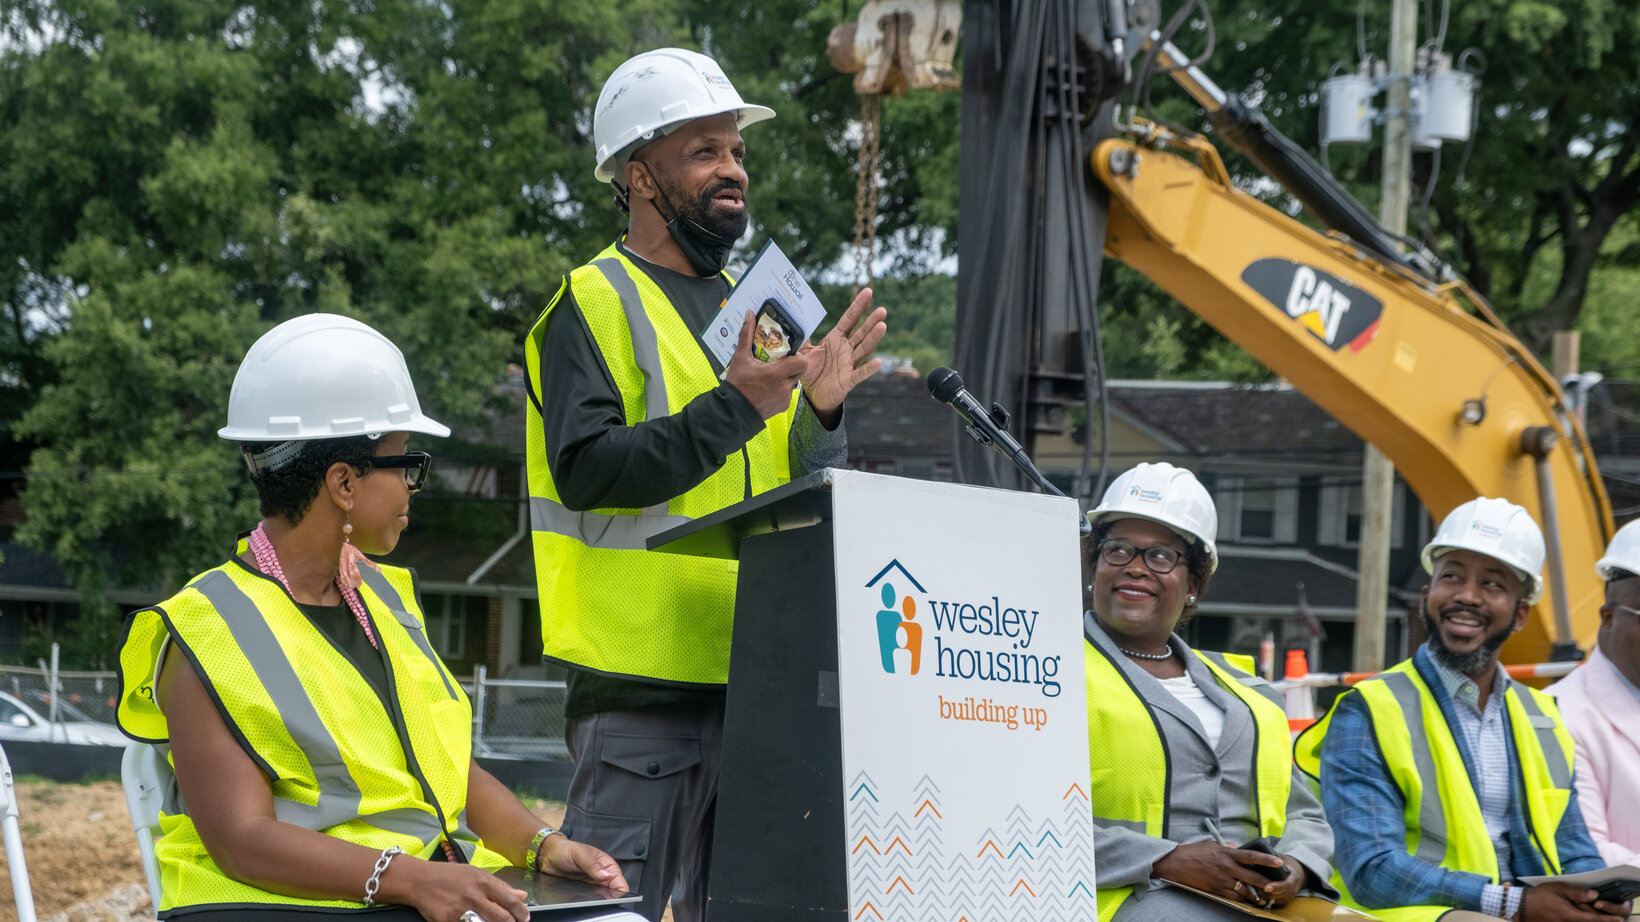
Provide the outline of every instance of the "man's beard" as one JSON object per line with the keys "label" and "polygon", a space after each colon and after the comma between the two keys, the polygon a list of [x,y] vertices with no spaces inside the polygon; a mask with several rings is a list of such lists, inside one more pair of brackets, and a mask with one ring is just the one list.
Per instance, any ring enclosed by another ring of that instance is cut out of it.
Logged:
{"label": "man's beard", "polygon": [[[1513,625],[1507,621],[1494,633],[1485,635],[1480,645],[1470,652],[1457,652],[1447,647],[1442,638],[1437,620],[1430,614],[1426,605],[1424,615],[1426,632],[1431,651],[1435,658],[1447,668],[1464,675],[1469,675],[1482,669],[1492,662],[1503,644],[1513,632]],[[1446,607],[1442,615],[1463,611],[1470,612],[1482,617],[1471,608],[1459,605]]]}
{"label": "man's beard", "polygon": [[741,184],[732,180],[721,180],[703,191],[685,216],[694,220],[708,231],[728,239],[737,240],[744,234],[749,224],[749,211],[746,207],[727,212],[720,211],[715,207],[714,196],[725,190],[745,191]]}
{"label": "man's beard", "polygon": [[745,193],[742,184],[733,180],[724,179],[711,184],[698,195],[692,198],[682,189],[657,177],[657,182],[666,184],[663,191],[667,200],[676,210],[676,216],[692,221],[711,233],[732,241],[738,240],[745,232],[749,224],[749,210],[745,207],[732,211],[721,211],[715,207],[714,196],[726,190],[737,190]]}

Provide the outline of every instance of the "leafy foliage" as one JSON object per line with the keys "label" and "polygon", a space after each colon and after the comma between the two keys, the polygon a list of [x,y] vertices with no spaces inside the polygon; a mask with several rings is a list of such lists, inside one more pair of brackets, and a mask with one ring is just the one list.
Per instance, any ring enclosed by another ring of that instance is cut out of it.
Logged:
{"label": "leafy foliage", "polygon": [[52,552],[81,588],[88,608],[69,660],[102,665],[115,647],[113,614],[98,592],[109,580],[166,590],[221,556],[234,531],[254,520],[255,506],[231,447],[217,438],[234,369],[250,342],[271,324],[321,309],[356,316],[378,327],[405,350],[429,413],[457,421],[478,417],[504,362],[564,271],[619,229],[609,213],[580,205],[608,196],[589,176],[585,115],[599,78],[638,45],[671,33],[672,14],[659,3],[378,3],[366,10],[341,3],[242,5],[194,0],[145,4],[138,15],[117,3],[52,1],[8,5],[0,63],[0,297],[6,320],[0,342],[13,463],[29,458],[22,539]]}
{"label": "leafy foliage", "polygon": [[[1553,331],[1573,328],[1588,296],[1592,277],[1622,251],[1610,243],[1614,230],[1640,206],[1640,10],[1605,0],[1471,0],[1425,5],[1419,41],[1444,39],[1444,49],[1455,56],[1475,48],[1468,62],[1486,67],[1480,83],[1473,142],[1415,155],[1413,232],[1437,248],[1489,299],[1533,349],[1546,353]],[[1217,4],[1214,9],[1220,43],[1210,69],[1223,85],[1251,90],[1276,125],[1311,151],[1318,147],[1318,86],[1334,62],[1354,66],[1362,50],[1381,56],[1387,53],[1388,9],[1335,0],[1276,2]],[[1369,206],[1377,202],[1380,170],[1376,147],[1332,153],[1335,170]],[[1353,28],[1359,10],[1363,28]]]}
{"label": "leafy foliage", "polygon": [[[11,0],[0,9],[0,468],[28,474],[21,539],[52,552],[86,595],[88,615],[68,661],[102,665],[113,648],[114,619],[99,590],[110,581],[168,589],[211,562],[256,513],[232,448],[215,437],[237,361],[257,334],[293,315],[322,309],[360,317],[404,348],[428,413],[452,422],[476,421],[493,398],[493,382],[563,275],[619,234],[625,220],[591,174],[590,108],[604,77],[630,54],[667,44],[698,48],[718,57],[744,96],[780,112],[747,132],[755,247],[773,236],[812,278],[837,278],[853,234],[859,98],[824,57],[825,35],[849,13],[847,0],[610,0],[601,4],[532,0],[391,0],[244,5],[224,0]],[[1422,157],[1420,183],[1433,179],[1424,230],[1533,340],[1576,321],[1587,330],[1632,331],[1640,232],[1640,11],[1608,0],[1468,0],[1451,8],[1448,48],[1479,47],[1491,65],[1482,86],[1481,129],[1473,149]],[[953,281],[933,271],[954,253],[958,233],[988,233],[981,220],[958,226],[958,95],[921,92],[884,101],[878,236],[895,279],[880,280],[877,298],[893,310],[888,348],[925,368],[950,360]],[[1356,4],[1335,0],[1214,3],[1219,48],[1208,68],[1223,85],[1252,92],[1279,127],[1314,149],[1316,90],[1332,62],[1356,60]],[[1101,298],[1112,374],[1257,377],[1259,367],[1129,270],[1107,266]],[[1374,155],[1334,150],[1334,167],[1372,204],[1378,177]],[[1591,361],[1640,364],[1640,337],[1604,335],[1586,340]],[[1156,88],[1158,115],[1198,125],[1176,91]],[[1369,16],[1361,43],[1377,50],[1385,23]]]}

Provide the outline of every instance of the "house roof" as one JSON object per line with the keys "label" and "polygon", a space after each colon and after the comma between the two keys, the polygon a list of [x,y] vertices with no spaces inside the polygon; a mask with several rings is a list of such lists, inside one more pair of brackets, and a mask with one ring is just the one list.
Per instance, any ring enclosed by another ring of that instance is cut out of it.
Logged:
{"label": "house roof", "polygon": [[1359,466],[1363,441],[1292,386],[1284,384],[1246,385],[1217,382],[1169,382],[1114,380],[1109,385],[1111,407],[1183,449],[1183,453],[1220,460],[1256,460],[1334,466]]}
{"label": "house roof", "polygon": [[[1218,551],[1225,564],[1214,575],[1201,601],[1201,612],[1216,615],[1251,615],[1261,617],[1299,617],[1299,586],[1312,613],[1324,620],[1355,620],[1358,574],[1354,569],[1323,559],[1300,548],[1264,547],[1219,544]],[[1417,599],[1417,593],[1391,588],[1391,612],[1399,611],[1402,603]]]}
{"label": "house roof", "polygon": [[861,383],[850,396],[847,406],[846,423],[850,454],[856,459],[862,455],[949,458],[954,450],[958,416],[951,409],[932,398],[923,379],[895,375],[877,375]]}
{"label": "house roof", "polygon": [[[473,514],[463,503],[476,500],[488,506],[486,528],[459,532],[433,527],[411,528],[387,562],[417,569],[430,591],[462,591],[488,595],[529,595],[536,588],[531,541],[514,530],[514,498],[523,455],[523,375],[511,366],[496,391],[497,404],[485,428],[463,427],[446,445],[434,470],[462,470],[462,475],[444,483],[457,493],[428,493],[417,501],[429,513],[437,503],[449,504],[444,515],[461,519]],[[1224,464],[1282,463],[1345,468],[1360,464],[1361,440],[1291,386],[1116,380],[1109,389],[1112,412],[1180,453]],[[884,374],[864,381],[850,398],[847,420],[851,459],[949,460],[957,440],[958,415],[928,396],[925,380]],[[1640,515],[1640,381],[1603,381],[1590,392],[1587,414],[1589,438],[1599,457],[1619,524]],[[1321,560],[1285,557],[1271,549],[1250,549],[1246,554],[1260,558],[1260,566],[1227,568],[1214,582],[1206,611],[1272,598],[1258,589],[1304,582],[1312,607],[1319,611],[1354,606],[1354,575]],[[10,542],[0,547],[0,597],[76,598],[60,568],[45,554]],[[118,593],[119,601],[138,605],[152,600],[152,588]],[[488,480],[469,473],[486,468],[492,473]],[[1226,547],[1227,557],[1242,552]]]}
{"label": "house roof", "polygon": [[[79,591],[73,587],[61,565],[48,554],[17,542],[0,542],[0,598],[60,602],[79,602]],[[131,607],[153,604],[167,594],[155,584],[143,587],[121,586],[107,588],[107,596],[120,606]],[[109,547],[110,553],[118,560],[124,556],[118,547]]]}

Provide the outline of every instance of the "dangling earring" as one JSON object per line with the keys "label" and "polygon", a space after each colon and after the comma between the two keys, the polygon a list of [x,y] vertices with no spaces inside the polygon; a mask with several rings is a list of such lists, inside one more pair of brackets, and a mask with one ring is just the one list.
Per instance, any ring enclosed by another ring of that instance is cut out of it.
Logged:
{"label": "dangling earring", "polygon": [[340,554],[338,576],[338,582],[347,590],[355,589],[363,581],[356,562],[363,555],[351,543],[351,534],[353,530],[350,519],[350,513],[344,513],[347,517],[342,528],[344,539]]}

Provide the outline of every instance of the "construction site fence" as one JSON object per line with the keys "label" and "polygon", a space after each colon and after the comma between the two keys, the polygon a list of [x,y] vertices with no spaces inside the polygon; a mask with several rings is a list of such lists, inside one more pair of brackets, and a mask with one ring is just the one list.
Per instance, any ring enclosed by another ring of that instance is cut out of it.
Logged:
{"label": "construction site fence", "polygon": [[[566,688],[562,680],[504,679],[489,678],[487,669],[479,665],[472,676],[460,682],[474,704],[474,755],[489,757],[569,760],[563,737]],[[48,720],[69,724],[84,719],[114,725],[120,683],[115,672],[55,671],[43,663],[38,667],[0,665],[0,690],[13,695]],[[60,703],[54,715],[51,705],[54,700]]]}
{"label": "construction site fence", "polygon": [[[471,698],[474,711],[474,754],[487,757],[569,760],[569,754],[564,741],[566,686],[562,680],[491,678],[483,665],[461,683]],[[56,671],[43,662],[38,668],[0,665],[0,690],[19,698],[46,719],[68,723],[84,719],[114,725],[119,683],[115,672]],[[1316,673],[1274,681],[1273,688],[1283,692],[1324,688],[1354,685],[1378,673],[1368,672]],[[1576,661],[1505,666],[1516,680],[1561,678],[1577,667]],[[1289,695],[1289,714],[1294,717],[1293,700]],[[52,708],[53,700],[65,706]]]}
{"label": "construction site fence", "polygon": [[[1341,673],[1312,673],[1299,677],[1284,678],[1271,683],[1276,690],[1284,692],[1292,689],[1352,686],[1380,673],[1374,672],[1345,672]],[[1531,664],[1505,665],[1505,669],[1511,677],[1518,680],[1559,678],[1568,674],[1582,663],[1574,661]]]}

